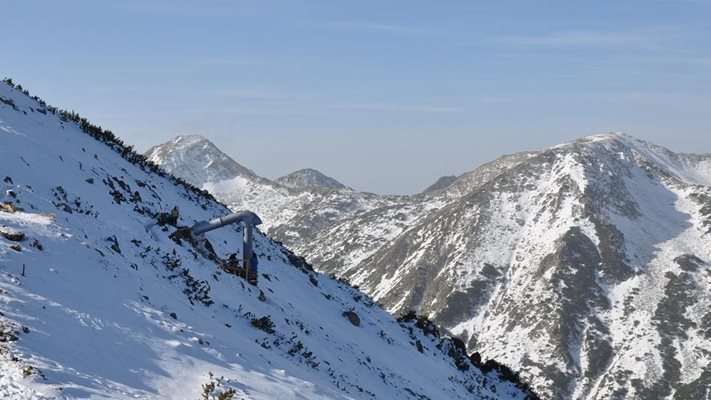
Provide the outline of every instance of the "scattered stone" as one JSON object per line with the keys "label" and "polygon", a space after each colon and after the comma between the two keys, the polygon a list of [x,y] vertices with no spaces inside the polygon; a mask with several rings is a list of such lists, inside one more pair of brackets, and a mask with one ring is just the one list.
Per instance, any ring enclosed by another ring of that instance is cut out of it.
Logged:
{"label": "scattered stone", "polygon": [[12,328],[8,326],[4,326],[0,323],[0,343],[4,343],[16,341],[18,340],[18,338]]}
{"label": "scattered stone", "polygon": [[17,197],[17,193],[13,190],[12,189],[8,189],[6,192],[6,195],[12,198],[16,198]]}
{"label": "scattered stone", "polygon": [[84,180],[86,181],[85,182],[90,184],[94,184],[94,179],[92,178],[88,178]]}
{"label": "scattered stone", "polygon": [[10,203],[5,202],[1,204],[0,205],[0,210],[10,213],[14,213],[16,210],[14,206]]}
{"label": "scattered stone", "polygon": [[348,319],[351,324],[357,327],[360,326],[361,321],[360,320],[359,316],[353,311],[346,311],[341,314]]}
{"label": "scattered stone", "polygon": [[72,209],[68,204],[64,203],[59,203],[55,205],[57,208],[67,213],[72,214],[73,214],[73,210]]}
{"label": "scattered stone", "polygon": [[0,226],[0,235],[8,240],[17,242],[21,241],[25,238],[25,234],[22,232],[13,228],[5,226]]}
{"label": "scattered stone", "polygon": [[110,248],[115,252],[119,254],[121,254],[121,250],[116,237],[115,235],[113,236],[107,237],[106,239],[110,244]]}
{"label": "scattered stone", "polygon": [[44,250],[43,249],[43,245],[36,239],[32,239],[34,240],[30,243],[30,246],[35,248],[40,251]]}
{"label": "scattered stone", "polygon": [[172,318],[177,320],[177,314],[175,312],[171,312],[169,315],[171,316],[169,317],[173,317]]}
{"label": "scattered stone", "polygon": [[20,245],[18,244],[14,244],[10,246],[10,248],[16,251],[20,252],[22,249]]}
{"label": "scattered stone", "polygon": [[8,176],[6,176],[3,181],[5,183],[10,184],[14,184],[12,178]]}
{"label": "scattered stone", "polygon": [[415,343],[417,351],[421,353],[424,353],[424,349],[421,341],[417,339]]}

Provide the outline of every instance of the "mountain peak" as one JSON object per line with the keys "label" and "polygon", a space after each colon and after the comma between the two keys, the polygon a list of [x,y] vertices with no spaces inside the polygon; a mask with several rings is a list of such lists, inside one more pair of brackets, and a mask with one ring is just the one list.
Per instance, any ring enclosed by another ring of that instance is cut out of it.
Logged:
{"label": "mountain peak", "polygon": [[305,168],[291,173],[285,176],[276,179],[276,182],[290,188],[297,189],[311,189],[315,188],[328,189],[347,189],[349,188],[335,179],[324,174],[317,170],[309,168]]}
{"label": "mountain peak", "polygon": [[178,145],[179,143],[184,146],[187,145],[193,145],[197,143],[206,142],[212,144],[205,136],[198,134],[192,134],[188,135],[179,135],[168,142]]}
{"label": "mountain peak", "polygon": [[174,174],[190,182],[217,182],[235,178],[239,176],[251,179],[258,179],[257,174],[240,164],[223,152],[208,139],[201,135],[180,135],[164,143],[151,148],[144,154],[148,159],[170,171]]}

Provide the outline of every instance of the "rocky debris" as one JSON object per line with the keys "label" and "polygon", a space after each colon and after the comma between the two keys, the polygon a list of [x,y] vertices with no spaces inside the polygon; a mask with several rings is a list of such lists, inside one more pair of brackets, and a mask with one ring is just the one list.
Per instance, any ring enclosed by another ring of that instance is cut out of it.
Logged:
{"label": "rocky debris", "polygon": [[17,206],[9,202],[2,202],[4,203],[0,203],[0,211],[2,211],[10,213],[20,212],[24,211],[24,208],[20,207]]}
{"label": "rocky debris", "polygon": [[37,239],[33,239],[31,243],[30,244],[31,247],[35,248],[40,251],[42,251],[44,247],[43,246]]}
{"label": "rocky debris", "polygon": [[117,239],[115,235],[110,236],[105,239],[110,243],[110,248],[115,252],[119,254],[121,254],[121,250]]}
{"label": "rocky debris", "polygon": [[6,343],[16,341],[19,339],[16,332],[10,326],[4,325],[0,321],[0,343]]}
{"label": "rocky debris", "polygon": [[351,310],[347,311],[344,311],[342,314],[351,324],[357,327],[360,326],[361,322],[360,318],[359,318],[358,314]]}
{"label": "rocky debris", "polygon": [[8,240],[18,242],[24,240],[25,234],[19,230],[9,227],[0,225],[0,236],[1,236]]}

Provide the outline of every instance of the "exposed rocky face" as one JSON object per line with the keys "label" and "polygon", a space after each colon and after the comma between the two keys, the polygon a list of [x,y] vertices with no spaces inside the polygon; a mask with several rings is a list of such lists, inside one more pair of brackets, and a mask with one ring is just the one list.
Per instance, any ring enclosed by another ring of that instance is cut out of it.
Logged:
{"label": "exposed rocky face", "polygon": [[446,176],[442,176],[436,181],[421,192],[423,194],[429,193],[445,189],[451,185],[451,184],[457,180],[457,176],[453,175]]}
{"label": "exposed rocky face", "polygon": [[711,312],[711,156],[680,154],[621,134],[595,135],[549,149],[505,156],[464,175],[444,188],[415,196],[386,197],[339,191],[311,194],[310,200],[293,209],[293,218],[270,228],[270,232],[309,258],[318,270],[347,278],[395,313],[416,309],[465,340],[468,349],[498,359],[520,371],[545,398],[565,399],[650,398],[696,399],[711,388]]}
{"label": "exposed rocky face", "polygon": [[305,189],[310,189],[314,190],[319,189],[350,189],[335,179],[325,175],[318,171],[313,169],[302,169],[276,179],[276,182],[282,185],[296,190]]}

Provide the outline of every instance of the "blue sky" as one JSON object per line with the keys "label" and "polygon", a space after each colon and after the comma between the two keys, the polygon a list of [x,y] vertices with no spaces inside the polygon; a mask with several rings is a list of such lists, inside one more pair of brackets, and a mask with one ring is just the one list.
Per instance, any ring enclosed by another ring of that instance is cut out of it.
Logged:
{"label": "blue sky", "polygon": [[463,173],[504,153],[545,147],[594,133],[620,131],[681,151],[711,152],[711,0],[668,0],[574,2],[566,1],[325,1],[127,0],[116,1],[0,0],[0,55],[0,75],[9,76],[55,106],[75,110],[142,150],[180,134],[202,133],[244,165],[271,179],[303,167],[313,167],[355,188],[380,193],[412,193],[421,190],[442,175]]}

